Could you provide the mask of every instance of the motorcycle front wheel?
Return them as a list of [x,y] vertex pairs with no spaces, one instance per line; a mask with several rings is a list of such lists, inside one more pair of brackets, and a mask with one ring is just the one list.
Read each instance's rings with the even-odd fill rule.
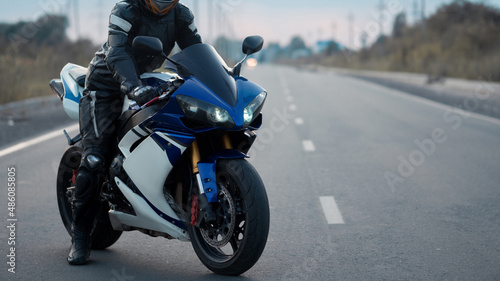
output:
[[[72,221],[72,209],[71,205],[73,188],[75,183],[76,175],[78,171],[83,151],[79,143],[69,147],[64,153],[59,166],[57,178],[57,199],[60,215],[64,225],[69,234],[72,235],[71,227]],[[113,229],[108,215],[108,206],[107,202],[103,202],[96,219],[97,221],[91,236],[91,248],[95,250],[105,249],[113,244],[118,240],[122,233],[122,231],[117,231]]]
[[264,185],[259,175],[252,165],[244,159],[233,159],[229,160],[220,160],[217,164],[217,170],[218,202],[212,205],[217,217],[216,222],[202,224],[199,228],[190,225],[189,230],[192,245],[198,257],[205,266],[216,274],[234,276],[242,274],[251,268],[259,259],[266,245],[269,229],[270,217],[268,200]]

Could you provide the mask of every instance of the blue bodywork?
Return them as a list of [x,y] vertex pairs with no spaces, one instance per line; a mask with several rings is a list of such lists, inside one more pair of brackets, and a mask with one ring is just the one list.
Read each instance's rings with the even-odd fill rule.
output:
[[[141,124],[155,132],[165,133],[185,147],[189,147],[195,140],[197,134],[218,130],[235,131],[244,131],[248,129],[258,129],[261,123],[244,126],[244,110],[257,96],[265,91],[262,87],[240,76],[231,75],[222,59],[214,58],[219,55],[207,45],[200,44],[187,49],[190,56],[200,59],[198,52],[205,57],[213,57],[204,61],[191,62],[182,54],[177,57],[179,61],[191,66],[190,70],[192,75],[188,77],[183,77],[184,82],[171,96],[165,105]],[[234,121],[235,125],[231,128],[221,128],[214,126],[203,126],[195,128],[186,125],[185,120],[189,119],[184,113],[176,98],[179,95],[191,97],[226,110]],[[235,150],[222,150],[203,159],[198,163],[198,167],[204,190],[209,202],[217,202],[218,191],[216,177],[216,171],[217,161],[221,159],[234,159],[247,157],[245,153]],[[180,157],[180,152],[169,149],[165,143],[163,147],[173,165]],[[158,79],[149,78],[143,80],[143,84],[155,87],[159,85]],[[201,80],[196,76],[196,67],[203,73]],[[213,89],[227,89],[227,93],[217,92]],[[164,141],[159,136],[156,141],[161,145]],[[224,85],[217,85],[218,81],[222,81]],[[253,118],[261,120],[260,116]],[[206,75],[207,71],[211,75]]]

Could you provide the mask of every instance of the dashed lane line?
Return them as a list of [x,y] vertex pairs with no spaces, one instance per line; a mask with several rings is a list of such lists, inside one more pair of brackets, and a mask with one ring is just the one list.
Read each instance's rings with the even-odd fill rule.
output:
[[316,149],[314,144],[313,141],[309,140],[305,140],[301,143],[303,144],[304,151],[309,152],[314,152]]
[[328,224],[344,224],[344,221],[340,211],[337,205],[333,196],[323,196],[319,198],[319,199]]

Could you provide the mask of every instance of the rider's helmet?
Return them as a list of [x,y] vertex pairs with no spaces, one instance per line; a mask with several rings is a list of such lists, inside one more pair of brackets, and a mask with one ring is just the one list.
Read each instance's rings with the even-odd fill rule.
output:
[[167,1],[169,0],[141,0],[140,3],[142,3],[145,8],[151,12],[159,16],[162,16],[167,14],[178,4],[179,0]]

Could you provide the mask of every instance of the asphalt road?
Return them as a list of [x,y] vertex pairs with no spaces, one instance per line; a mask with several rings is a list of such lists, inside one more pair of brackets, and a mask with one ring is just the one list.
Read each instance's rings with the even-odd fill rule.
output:
[[[265,87],[270,93],[264,110],[265,120],[251,154],[251,162],[261,174],[268,191],[271,211],[271,227],[267,246],[259,262],[241,278],[228,278],[212,274],[199,262],[189,243],[150,237],[137,232],[125,233],[116,244],[106,250],[91,252],[91,265],[78,267],[68,266],[65,260],[69,247],[70,239],[59,217],[55,195],[56,166],[66,146],[65,137],[60,136],[0,157],[1,171],[0,219],[4,224],[0,232],[0,253],[3,257],[0,280],[310,280],[500,280],[500,120],[458,111],[442,105],[350,77],[324,72],[313,73],[285,67],[260,66],[252,70],[243,70],[244,75]],[[8,167],[16,168],[16,274],[8,272],[9,239],[7,195]],[[326,197],[330,205],[322,205],[319,197]]]

